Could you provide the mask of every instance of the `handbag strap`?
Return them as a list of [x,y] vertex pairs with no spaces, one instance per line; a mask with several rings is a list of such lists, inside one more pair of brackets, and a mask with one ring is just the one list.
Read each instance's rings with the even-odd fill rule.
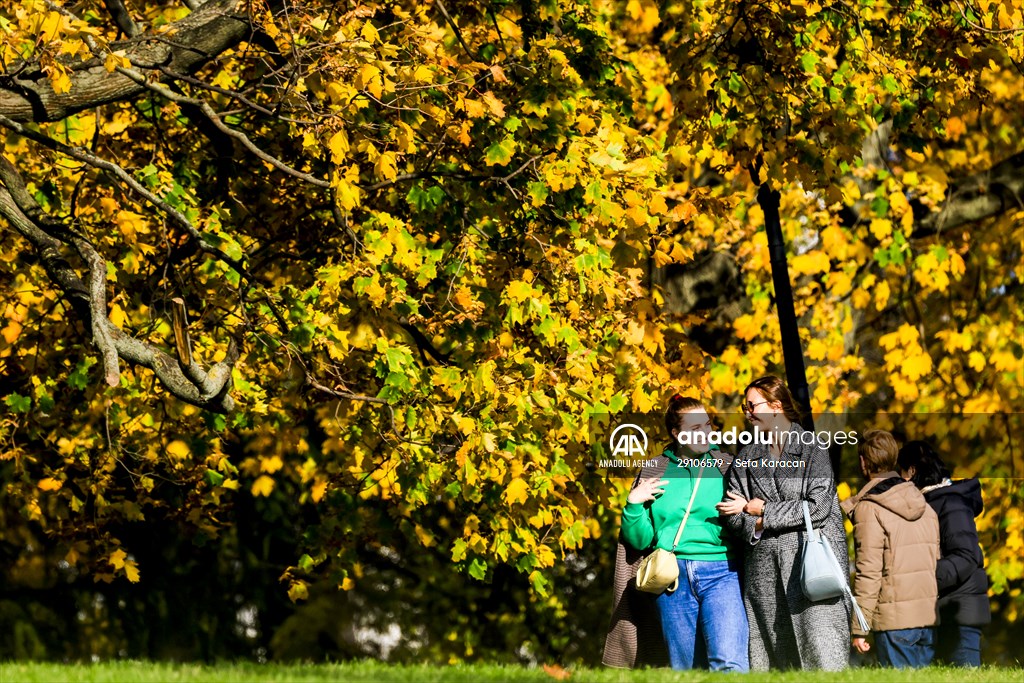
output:
[[682,520],[676,534],[672,547],[672,551],[674,552],[679,542],[691,511],[699,486],[703,471],[703,467],[699,471],[698,476],[694,483],[693,489]]
[[812,521],[810,515],[808,502],[803,499],[802,504],[803,515],[805,521],[807,537],[809,541],[814,542],[818,540],[817,532],[813,527]]

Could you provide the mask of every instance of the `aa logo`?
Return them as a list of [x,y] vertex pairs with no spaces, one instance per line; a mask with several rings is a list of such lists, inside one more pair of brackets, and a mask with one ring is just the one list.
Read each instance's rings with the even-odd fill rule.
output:
[[622,424],[612,432],[609,444],[612,450],[612,457],[620,456],[628,458],[636,457],[645,458],[649,440],[644,430],[635,424]]

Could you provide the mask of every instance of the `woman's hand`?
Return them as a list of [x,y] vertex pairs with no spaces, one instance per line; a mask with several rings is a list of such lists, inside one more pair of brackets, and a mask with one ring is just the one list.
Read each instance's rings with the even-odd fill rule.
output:
[[627,498],[627,503],[642,503],[653,499],[665,492],[663,487],[670,482],[665,479],[660,479],[650,478],[648,479],[642,479],[637,485],[629,494]]
[[731,500],[719,502],[716,506],[716,508],[722,516],[732,516],[744,511],[744,508],[748,501],[742,496],[734,492],[730,491],[726,493]]
[[854,637],[852,640],[852,647],[862,654],[866,653],[870,650],[870,646],[865,637]]
[[765,501],[759,498],[754,498],[747,502],[746,503],[742,511],[753,516],[758,517],[763,515]]

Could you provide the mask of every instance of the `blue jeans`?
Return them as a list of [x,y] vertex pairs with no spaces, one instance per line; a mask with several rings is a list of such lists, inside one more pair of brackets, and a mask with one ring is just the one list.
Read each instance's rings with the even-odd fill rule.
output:
[[738,570],[739,562],[735,560],[707,561],[677,559],[680,571],[678,588],[671,593],[665,592],[658,596],[657,602],[672,669],[693,669],[699,634],[705,646],[709,668],[716,671],[732,671],[747,672],[749,668],[748,648],[749,628],[740,587]]
[[934,657],[934,627],[928,627],[880,631],[875,634],[875,642],[879,663],[884,666],[889,666],[897,668],[904,668],[908,667],[917,668],[928,666]]
[[944,623],[938,627],[937,645],[936,647],[938,659],[950,665],[968,667],[979,667],[981,663],[981,628],[973,626],[964,626],[953,623],[949,624]]

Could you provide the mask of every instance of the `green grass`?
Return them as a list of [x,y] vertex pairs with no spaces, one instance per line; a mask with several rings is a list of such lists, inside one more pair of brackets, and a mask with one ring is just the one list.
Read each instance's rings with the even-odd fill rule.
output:
[[[56,683],[71,682],[106,683],[173,683],[183,682],[224,683],[242,681],[279,683],[304,682],[444,682],[449,683],[530,682],[551,683],[557,679],[541,668],[476,664],[445,667],[421,665],[401,666],[384,664],[372,661],[340,664],[257,664],[245,663],[213,665],[153,663],[127,661],[94,664],[70,665],[39,663],[0,663],[0,683]],[[774,672],[766,674],[733,675],[704,672],[675,672],[665,669],[630,671],[610,669],[571,669],[566,680],[600,683],[653,683],[715,681],[744,683],[748,681],[846,683],[860,682],[929,683],[987,683],[1004,682],[1021,683],[1024,679],[1024,669],[987,667],[977,670],[933,667],[919,670],[853,669],[840,673],[810,672]]]

